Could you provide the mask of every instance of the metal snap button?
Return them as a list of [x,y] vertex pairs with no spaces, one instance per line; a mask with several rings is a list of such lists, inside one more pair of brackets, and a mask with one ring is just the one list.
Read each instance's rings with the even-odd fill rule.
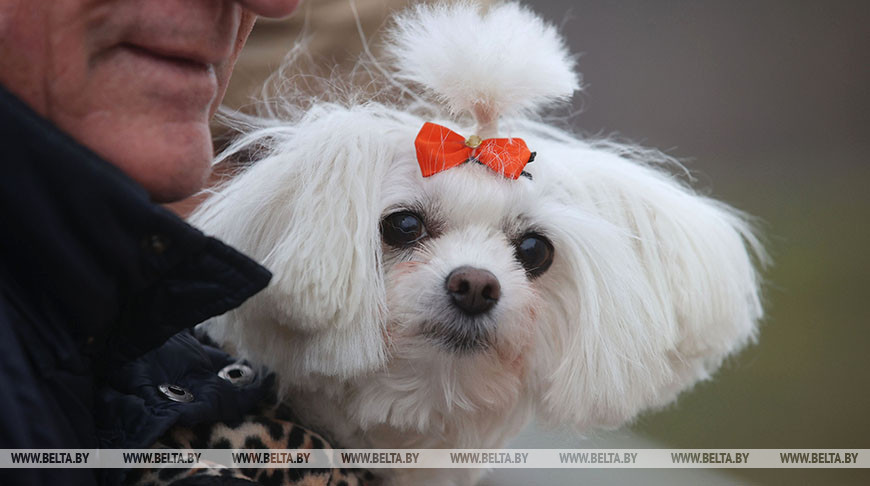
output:
[[142,245],[148,248],[152,252],[156,254],[163,254],[167,250],[169,246],[169,242],[167,238],[159,234],[153,234],[146,237]]
[[194,395],[185,388],[177,385],[169,384],[161,384],[158,388],[163,395],[170,400],[182,403],[187,403],[194,400]]
[[246,385],[252,382],[255,377],[255,373],[251,367],[241,363],[234,363],[225,367],[218,372],[219,377],[226,380],[235,385]]

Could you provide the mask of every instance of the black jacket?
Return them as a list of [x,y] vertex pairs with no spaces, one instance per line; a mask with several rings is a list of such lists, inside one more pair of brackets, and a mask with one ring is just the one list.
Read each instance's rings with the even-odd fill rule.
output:
[[[142,187],[40,117],[0,87],[0,324],[0,448],[147,448],[173,424],[237,419],[265,396],[268,381],[262,372],[253,383],[237,387],[215,373],[234,359],[194,338],[187,328],[235,307],[268,284],[269,272],[237,251],[197,231],[167,210],[152,203]],[[115,483],[122,478],[119,470],[0,469],[0,484],[78,484]],[[192,402],[170,401],[158,388],[162,384],[178,385],[192,394]]]

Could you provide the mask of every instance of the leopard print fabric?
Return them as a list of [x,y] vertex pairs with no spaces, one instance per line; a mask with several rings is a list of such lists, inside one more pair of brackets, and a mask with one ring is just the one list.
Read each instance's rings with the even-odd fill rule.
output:
[[[174,427],[151,448],[186,449],[331,449],[330,445],[318,434],[297,424],[290,413],[280,408],[261,414],[247,416],[239,422],[202,424],[192,427]],[[124,482],[125,486],[179,486],[199,484],[210,484],[205,477],[216,476],[213,484],[279,486],[368,486],[376,484],[374,476],[367,471],[349,469],[255,468],[233,468],[202,461],[188,468],[132,469],[128,473]]]

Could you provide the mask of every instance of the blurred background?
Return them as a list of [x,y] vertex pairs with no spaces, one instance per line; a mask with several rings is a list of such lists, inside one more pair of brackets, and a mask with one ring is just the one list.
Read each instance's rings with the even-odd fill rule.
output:
[[[578,58],[586,90],[574,99],[576,131],[583,134],[617,134],[629,140],[661,149],[683,161],[697,180],[696,187],[759,218],[774,264],[767,274],[766,315],[758,343],[729,361],[713,380],[699,385],[665,410],[644,415],[631,427],[581,440],[565,434],[531,428],[512,445],[516,447],[791,448],[870,448],[870,131],[870,1],[757,0],[753,1],[639,0],[591,1],[531,0],[527,4],[560,27]],[[259,23],[241,58],[227,98],[230,107],[244,106],[305,28],[311,36],[311,51],[328,70],[348,67],[363,48],[348,0],[308,0],[289,21]],[[484,482],[490,485],[549,484],[870,484],[870,472],[858,470],[789,470],[735,469],[731,470],[495,470]],[[391,10],[405,6],[406,0],[355,0],[365,36],[375,41]]]

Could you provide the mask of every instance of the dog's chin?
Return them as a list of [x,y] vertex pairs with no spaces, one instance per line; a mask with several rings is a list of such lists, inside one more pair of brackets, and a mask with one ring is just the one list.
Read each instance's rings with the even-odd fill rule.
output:
[[[353,395],[355,406],[349,407],[356,415],[355,420],[365,429],[377,429],[381,424],[402,430],[447,436],[462,434],[462,428],[467,427],[483,417],[492,417],[516,407],[523,391],[525,364],[518,350],[520,343],[508,343],[499,340],[497,332],[463,337],[437,335],[422,332],[413,334],[404,333],[393,337],[391,358],[386,368],[357,381]],[[435,324],[427,321],[426,326]]]
[[[388,325],[390,340],[390,362],[402,361],[415,365],[427,363],[438,363],[435,368],[420,371],[428,374],[440,369],[447,370],[459,364],[465,367],[459,372],[466,376],[484,372],[480,368],[488,368],[490,372],[519,375],[524,354],[528,356],[532,342],[533,310],[529,307],[511,312],[496,312],[479,315],[469,315],[453,309],[442,309],[437,312],[422,312],[409,319],[408,313],[403,313],[404,319],[400,322],[394,320]],[[442,318],[436,318],[433,314],[440,314]]]
[[430,340],[433,345],[441,348],[446,352],[464,356],[483,353],[492,348],[496,338],[497,326],[492,318],[485,316],[474,317],[458,315],[450,319],[432,320],[422,323],[419,327],[421,334]]
[[519,322],[519,314],[510,320],[497,322],[492,316],[470,316],[455,314],[448,319],[435,320],[418,315],[416,319],[393,321],[390,326],[390,359],[384,369],[356,380],[353,385],[351,410],[355,421],[374,438],[383,425],[409,432],[415,432],[431,437],[459,437],[469,433],[468,444],[479,438],[479,426],[516,409],[521,404],[525,384],[526,356],[531,341],[526,333],[506,332],[511,329],[528,329],[530,322]]

